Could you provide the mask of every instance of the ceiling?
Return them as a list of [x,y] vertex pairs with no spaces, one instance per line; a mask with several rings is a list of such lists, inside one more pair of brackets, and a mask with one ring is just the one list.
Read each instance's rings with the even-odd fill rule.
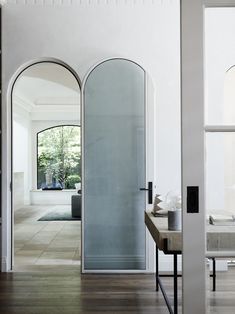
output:
[[80,88],[78,82],[69,70],[59,64],[47,62],[43,62],[34,65],[28,68],[20,75],[15,84],[13,92],[13,105],[22,107],[30,113],[34,113],[38,112],[47,114],[47,113],[52,111],[57,112],[71,112],[78,113],[80,110],[79,106],[80,104]]

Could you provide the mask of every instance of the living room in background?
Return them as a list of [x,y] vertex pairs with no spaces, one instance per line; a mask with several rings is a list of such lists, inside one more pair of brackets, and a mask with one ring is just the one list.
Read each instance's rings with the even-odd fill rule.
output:
[[81,145],[80,122],[80,86],[73,73],[64,66],[58,63],[45,61],[33,64],[22,71],[16,79],[12,92],[12,154],[13,158],[12,189],[13,200],[12,205],[12,214],[14,218],[14,269],[26,269],[46,265],[80,264],[80,245],[81,205]]

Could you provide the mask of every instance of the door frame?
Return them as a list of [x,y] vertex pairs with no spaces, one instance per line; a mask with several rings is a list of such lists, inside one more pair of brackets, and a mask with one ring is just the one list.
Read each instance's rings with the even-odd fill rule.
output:
[[[115,57],[117,56],[103,59],[95,63],[89,70],[83,80],[81,89],[82,101],[81,99],[82,107],[81,117],[82,143],[82,192],[84,189],[84,182],[85,178],[84,173],[85,168],[84,163],[84,131],[83,133],[85,120],[84,117],[84,97],[85,87],[87,80],[89,76],[96,67],[105,62],[118,59],[119,60],[123,60],[131,62],[143,69],[145,78],[145,155],[146,163],[145,167],[146,185],[148,181],[153,182],[153,200],[156,193],[155,164],[154,162],[156,154],[155,135],[155,116],[156,110],[155,106],[156,102],[155,95],[155,87],[153,81],[151,77],[143,65],[131,59],[122,57]],[[82,273],[151,273],[155,271],[155,245],[149,232],[145,226],[145,246],[146,266],[145,270],[85,270],[84,265],[84,220],[82,220],[82,252],[81,269]],[[151,105],[148,104],[149,91],[148,87],[152,86],[152,95],[153,99]],[[84,214],[85,207],[84,204],[84,199],[82,196],[82,217]],[[146,208],[152,205],[147,204],[147,196],[146,198]],[[143,221],[144,219],[144,210],[143,212]]]
[[[6,105],[4,110],[6,125],[3,125],[4,142],[6,149],[4,153],[2,164],[2,186],[3,192],[6,196],[2,201],[2,244],[1,251],[2,255],[1,266],[1,271],[6,272],[11,271],[13,266],[14,234],[13,235],[14,229],[13,222],[14,218],[12,193],[11,189],[12,175],[12,162],[9,158],[13,154],[12,143],[12,95],[15,83],[23,71],[37,63],[49,62],[61,65],[71,72],[79,84],[81,96],[80,98],[81,104],[81,143],[83,151],[83,93],[85,82],[91,70],[87,74],[82,83],[77,73],[69,65],[62,61],[55,58],[41,58],[29,61],[22,65],[18,69],[12,77],[7,89]],[[149,153],[146,157],[146,173],[149,177],[149,181],[153,181],[153,193],[155,194],[156,190],[155,181],[154,182],[155,172],[154,159],[156,147],[150,144],[154,143],[155,133],[154,131],[155,127],[154,118],[155,120],[155,89],[153,81],[148,72],[143,68],[145,72],[146,83],[151,83],[146,86],[152,85],[153,99],[153,105],[150,111],[146,112],[146,125],[150,125],[146,131],[146,137],[147,133],[151,135],[152,139],[146,139],[146,143],[149,148]],[[153,272],[155,267],[154,248],[155,248],[154,243],[149,233],[146,228],[146,271],[140,271],[143,272]],[[153,165],[152,170],[147,166],[147,162],[150,158]],[[83,184],[83,165],[82,167],[82,186]],[[83,227],[82,230],[81,244],[83,240]],[[148,88],[146,91],[146,97],[148,97]],[[109,58],[104,60],[105,61],[116,58]],[[102,62],[102,61],[96,64],[92,69]],[[82,212],[84,207],[82,202]],[[82,165],[83,163],[83,157],[82,159]],[[82,253],[83,251],[83,245],[82,247]]]
[[[206,241],[205,196],[205,136],[206,128],[204,119],[205,97],[205,70],[204,51],[205,49],[204,36],[205,29],[204,24],[204,13],[206,8],[219,7],[235,7],[235,0],[181,0],[181,93],[182,133],[182,184],[183,206],[183,289],[182,293],[183,297],[183,313],[189,313],[193,314],[202,313],[206,313],[207,309],[206,270],[205,262],[206,258]],[[194,186],[199,187],[199,212],[194,214],[187,212],[187,206],[187,187]],[[196,275],[197,281],[194,280]]]
[[20,75],[28,68],[36,64],[45,63],[50,63],[57,64],[65,68],[73,75],[77,82],[80,89],[80,102],[81,100],[81,81],[78,75],[71,66],[61,60],[51,57],[46,58],[41,58],[29,61],[20,66],[12,77],[7,88],[6,103],[3,114],[5,118],[6,123],[3,128],[4,140],[3,146],[7,149],[3,152],[2,169],[2,192],[6,197],[2,199],[2,227],[1,234],[2,232],[1,243],[1,272],[7,272],[13,270],[14,258],[14,224],[13,191],[13,137],[12,129],[13,127],[13,92],[15,84]]
[[[203,6],[201,1],[189,0],[182,0],[181,3],[181,115],[182,157],[182,198],[183,238],[182,271],[183,275],[182,280],[182,303],[183,313],[188,314],[206,313],[206,274],[205,251],[206,247],[205,242],[206,238],[205,227],[205,206],[204,183],[204,136],[203,132],[204,122],[204,39],[204,23]],[[199,205],[198,212],[194,213],[190,213],[190,208],[187,204],[187,187],[198,187],[199,191],[197,198]]]

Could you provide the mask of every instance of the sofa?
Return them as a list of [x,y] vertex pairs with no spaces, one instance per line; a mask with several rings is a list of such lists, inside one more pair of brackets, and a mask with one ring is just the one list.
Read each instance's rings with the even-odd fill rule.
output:
[[71,198],[71,211],[72,217],[81,218],[81,195],[79,192],[78,194],[72,195]]

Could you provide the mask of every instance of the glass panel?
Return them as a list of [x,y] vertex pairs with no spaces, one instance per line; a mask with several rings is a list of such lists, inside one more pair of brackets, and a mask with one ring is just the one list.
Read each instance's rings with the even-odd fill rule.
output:
[[[233,217],[235,214],[235,162],[234,164],[235,156],[235,133],[208,133],[206,136],[206,202],[207,214],[212,217],[211,222],[216,225],[224,225],[227,231],[230,225],[235,225]],[[208,237],[208,250],[234,250],[234,240],[230,240],[228,234],[225,234],[223,238],[217,239],[214,244]]]
[[114,59],[103,63],[94,69],[88,78],[85,88],[84,121],[84,132],[85,136],[84,147],[85,156],[84,161],[85,167],[84,176],[84,201],[85,205],[84,212],[84,268],[96,270],[145,269],[145,230],[144,221],[145,193],[138,190],[145,185],[145,130],[144,126],[145,114],[145,74],[142,68],[132,62],[118,59]]
[[[235,132],[206,133],[206,206],[208,223],[207,226],[207,251],[217,251],[214,255],[222,257],[224,259],[216,259],[216,270],[229,270],[227,260],[231,259],[234,254],[235,247],[234,232],[235,221],[234,217],[235,213]],[[207,8],[205,11],[205,94],[205,121],[206,125],[218,126],[235,125],[235,57],[235,7],[220,8]],[[217,309],[226,302],[232,302],[227,298],[211,298],[212,294],[207,293],[211,305],[210,312],[215,312],[215,303]],[[229,284],[226,279],[229,278],[229,273],[226,273],[224,285]],[[212,262],[210,268],[212,271]]]
[[235,215],[235,162],[234,164],[235,156],[235,133],[207,133],[206,138],[206,150],[207,188],[207,209],[210,211],[219,211],[222,213],[226,211],[233,211]]
[[235,108],[234,104],[235,98],[235,69],[232,67],[235,65],[235,61],[234,57],[235,53],[235,8],[209,8],[205,10],[205,53],[206,61],[205,65],[206,73],[206,120],[206,125],[231,125],[235,124]]

